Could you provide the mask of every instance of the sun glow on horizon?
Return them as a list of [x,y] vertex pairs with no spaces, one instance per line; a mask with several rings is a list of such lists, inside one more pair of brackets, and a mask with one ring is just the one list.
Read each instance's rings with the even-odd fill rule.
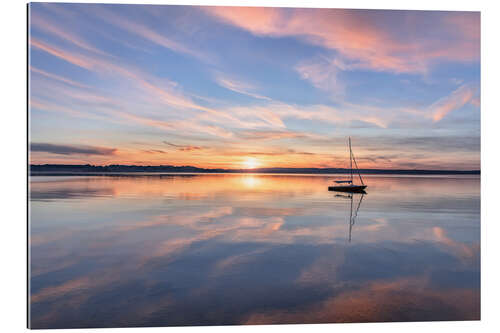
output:
[[254,169],[260,166],[261,165],[259,161],[256,159],[252,157],[247,157],[242,163],[243,167],[246,169]]

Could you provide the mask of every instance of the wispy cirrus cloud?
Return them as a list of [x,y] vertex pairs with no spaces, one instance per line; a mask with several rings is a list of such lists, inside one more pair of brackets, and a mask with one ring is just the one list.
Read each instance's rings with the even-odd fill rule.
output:
[[31,37],[30,40],[30,45],[38,49],[46,52],[65,61],[77,66],[85,69],[90,70],[94,67],[95,63],[94,63],[87,57],[65,51],[57,47],[49,45],[49,44],[42,41],[36,38]]
[[380,108],[376,110],[363,108],[362,106],[351,105],[351,106],[346,105],[342,106],[346,109],[341,109],[334,107],[320,104],[316,105],[300,106],[281,104],[275,104],[274,107],[275,113],[281,117],[286,118],[292,118],[306,120],[318,121],[333,125],[347,127],[352,126],[354,122],[362,123],[369,127],[387,128],[392,120],[393,116],[388,112],[382,113]]
[[[72,105],[66,106],[63,104],[32,98],[29,107],[49,112],[56,112],[74,117],[104,121],[120,124],[126,123],[151,127],[174,133],[181,131],[185,132],[187,136],[198,136],[204,134],[208,134],[215,137],[225,138],[229,138],[233,136],[232,132],[220,126],[201,122],[196,119],[184,120],[164,120],[159,117],[154,117],[150,115],[143,115],[128,111],[126,103],[121,102],[114,99],[90,92],[54,87],[60,92],[64,92],[64,100]],[[94,110],[95,106],[99,109]],[[87,106],[93,106],[89,109]]]
[[167,121],[130,113],[117,110],[110,110],[109,113],[134,122],[168,131],[177,132],[181,130],[191,134],[195,134],[204,133],[223,138],[229,138],[233,136],[232,132],[221,127],[213,125],[200,123],[188,120],[177,120]]
[[138,36],[152,43],[173,51],[189,55],[203,61],[210,62],[212,61],[208,55],[172,38],[167,37],[159,31],[151,28],[144,24],[139,23],[128,17],[123,17],[115,11],[109,10],[101,6],[92,9],[87,7],[87,10],[89,10],[96,16],[105,22],[113,25],[127,32]]
[[330,59],[325,56],[321,56],[314,59],[309,59],[298,64],[294,69],[300,74],[301,78],[309,81],[317,88],[331,93],[335,96],[344,95],[345,85],[339,80],[338,76],[340,71],[344,70],[348,67],[337,58]]
[[363,144],[363,148],[368,151],[375,151],[383,147],[406,147],[407,150],[420,153],[425,152],[432,152],[436,147],[436,142],[439,142],[439,153],[463,153],[480,152],[480,136],[469,136],[446,135],[432,136],[412,136],[406,135],[398,137],[384,135],[376,137],[371,137]]
[[87,112],[76,109],[72,107],[62,105],[39,100],[33,97],[30,101],[30,108],[33,109],[33,108],[49,112],[55,112],[68,115],[74,117],[97,120],[101,121],[105,120],[109,120],[106,115]]
[[38,13],[30,16],[30,22],[33,28],[41,30],[45,32],[53,35],[60,39],[75,45],[85,50],[107,56],[111,56],[110,54],[102,50],[95,47],[89,43],[79,36],[75,34],[68,31],[68,27],[62,28],[52,21],[50,21],[45,18]]
[[178,87],[177,83],[164,78],[160,80],[151,76],[132,66],[121,65],[103,58],[91,57],[67,50],[60,47],[54,46],[32,37],[29,42],[34,47],[79,67],[83,68],[101,75],[106,75],[114,78],[119,77],[127,79],[133,83],[135,87],[145,92],[154,96],[164,103],[179,108],[184,108],[206,112],[212,115],[236,123],[241,122],[230,114],[197,104],[190,98],[182,93]]
[[223,87],[232,91],[258,99],[267,100],[272,100],[271,98],[251,92],[256,89],[254,86],[248,83],[233,79],[219,74],[220,75],[216,75],[216,80],[217,84]]
[[[230,130],[223,127],[242,128],[258,128],[262,126],[268,126],[278,129],[287,128],[283,119],[299,119],[320,121],[339,126],[349,126],[357,122],[361,124],[369,124],[386,129],[395,118],[401,117],[402,112],[397,110],[350,104],[341,105],[344,110],[324,105],[301,106],[289,105],[284,103],[269,101],[266,105],[238,107],[232,107],[217,110],[199,105],[176,91],[176,84],[167,80],[167,85],[161,87],[157,84],[152,83],[154,79],[145,74],[136,71],[132,68],[126,68],[98,58],[94,59],[78,54],[71,53],[59,48],[53,47],[35,39],[31,42],[36,46],[42,45],[45,51],[84,68],[88,68],[97,72],[113,69],[114,73],[130,80],[142,90],[155,96],[165,103],[176,107],[199,110],[207,113],[207,117],[199,117],[190,121],[168,121],[122,111],[117,111],[113,114],[153,127],[166,129],[173,131],[182,128],[226,138],[233,136]],[[473,102],[476,97],[470,95],[470,89],[461,87],[452,95],[433,104],[429,109],[434,121],[439,120],[454,109],[460,107],[462,103]],[[69,92],[66,96],[75,96],[74,93]],[[258,119],[264,122],[255,122],[254,119]],[[101,102],[109,102],[101,99]]]
[[282,139],[301,138],[306,137],[306,134],[300,132],[281,130],[278,131],[274,130],[249,130],[240,132],[238,136],[244,139],[259,140],[271,140]]
[[111,148],[101,147],[82,145],[66,145],[43,143],[30,143],[30,150],[33,152],[45,152],[54,154],[65,155],[113,155],[117,153],[117,149]]
[[431,16],[422,11],[395,12],[370,10],[328,9],[317,10],[311,9],[231,7],[207,7],[205,11],[222,21],[249,31],[255,35],[281,37],[294,36],[306,42],[336,51],[343,57],[353,61],[353,67],[402,73],[421,73],[426,71],[432,62],[442,59],[454,61],[479,61],[479,12],[443,12]]
[[85,84],[80,83],[70,79],[42,70],[32,66],[30,66],[30,71],[33,73],[39,74],[48,78],[68,84],[74,86],[82,88],[91,88],[91,87]]
[[478,107],[477,98],[477,88],[473,86],[469,85],[462,85],[451,93],[450,95],[444,97],[432,104],[429,108],[433,121],[434,122],[438,122],[450,113],[461,108],[467,104],[472,104]]

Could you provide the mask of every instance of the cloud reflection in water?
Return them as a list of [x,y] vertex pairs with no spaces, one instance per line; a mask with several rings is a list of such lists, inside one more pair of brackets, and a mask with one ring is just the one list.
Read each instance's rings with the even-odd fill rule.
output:
[[[328,176],[252,175],[201,175],[193,177],[131,177],[31,178],[31,189],[38,194],[31,201],[31,325],[36,328],[239,324],[244,323],[285,323],[479,319],[479,178],[387,177],[369,176],[370,191],[365,197],[352,230],[352,239],[349,244],[349,204],[327,191]],[[65,197],[45,193],[68,193]]]

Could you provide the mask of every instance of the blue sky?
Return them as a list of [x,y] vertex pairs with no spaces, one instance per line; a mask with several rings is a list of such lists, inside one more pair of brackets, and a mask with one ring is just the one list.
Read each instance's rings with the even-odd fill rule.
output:
[[478,12],[448,12],[227,7],[63,4],[35,3],[30,5],[30,131],[32,163],[161,164],[235,168],[248,167],[343,167],[347,166],[346,137],[351,136],[360,168],[480,169],[480,16]]

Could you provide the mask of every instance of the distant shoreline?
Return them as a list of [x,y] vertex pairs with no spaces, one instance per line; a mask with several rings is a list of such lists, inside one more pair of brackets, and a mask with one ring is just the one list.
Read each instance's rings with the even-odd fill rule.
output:
[[[159,166],[110,165],[106,166],[79,165],[43,164],[45,165],[30,165],[30,176],[78,176],[142,174],[146,173],[151,174],[239,174],[247,173],[264,174],[343,174],[350,173],[350,169],[338,168],[268,168],[246,169],[211,169],[199,168],[191,166],[168,166],[170,165]],[[359,172],[363,174],[411,175],[480,175],[480,170],[423,170],[401,169],[394,170],[388,169],[360,169]]]

